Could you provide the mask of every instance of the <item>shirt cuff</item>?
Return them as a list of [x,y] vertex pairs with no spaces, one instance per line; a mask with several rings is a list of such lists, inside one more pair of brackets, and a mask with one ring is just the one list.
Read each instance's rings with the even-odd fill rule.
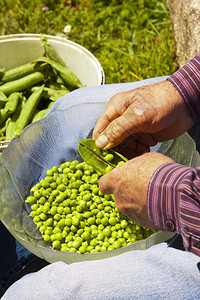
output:
[[171,82],[186,102],[194,117],[197,123],[200,119],[200,51],[197,55],[181,68],[169,77],[166,79]]
[[147,198],[148,214],[150,219],[160,230],[176,232],[182,236],[184,246],[187,251],[190,251],[200,256],[200,168],[195,168],[187,167],[174,162],[161,165],[155,172],[152,177],[149,184]]
[[187,173],[190,172],[191,168],[183,166],[179,164],[175,163],[167,163],[160,166],[156,171],[152,177],[149,185],[147,198],[148,212],[150,220],[160,229],[166,231],[170,231],[175,232],[179,234],[181,233],[180,226],[180,215],[179,204],[180,198],[178,189],[181,182]]

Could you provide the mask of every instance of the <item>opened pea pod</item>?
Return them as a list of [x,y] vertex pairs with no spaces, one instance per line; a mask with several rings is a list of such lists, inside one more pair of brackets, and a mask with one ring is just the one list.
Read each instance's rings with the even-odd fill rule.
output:
[[106,150],[100,150],[95,144],[95,140],[93,139],[84,139],[79,142],[78,149],[79,153],[84,161],[88,164],[94,168],[94,169],[102,174],[106,174],[107,173],[116,167],[126,162],[128,159],[124,157],[124,156],[117,152],[112,149]]

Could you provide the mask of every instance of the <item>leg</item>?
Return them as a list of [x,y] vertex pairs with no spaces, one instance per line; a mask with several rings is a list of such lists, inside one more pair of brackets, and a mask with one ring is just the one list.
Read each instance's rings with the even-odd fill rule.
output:
[[142,80],[142,81],[126,83],[112,84],[97,86],[86,87],[78,89],[64,96],[55,102],[49,110],[47,114],[47,115],[53,111],[57,109],[59,109],[63,110],[70,106],[74,105],[75,104],[91,102],[108,102],[111,97],[115,94],[119,92],[126,91],[142,86],[147,85],[166,80],[167,76],[162,76],[164,77],[159,77],[150,79]]
[[53,300],[80,299],[196,299],[200,298],[199,283],[200,274],[197,265],[199,264],[200,258],[191,253],[170,247],[165,242],[152,247],[147,250],[139,250],[126,253],[115,257],[97,261],[92,261],[76,263],[69,265],[63,262],[54,263],[44,268],[38,272],[27,275],[10,287],[2,298],[2,300],[15,300],[19,299],[24,300],[30,298],[35,300],[40,299],[46,300],[49,299]]
[[0,288],[3,283],[3,281],[5,278],[7,276],[14,266],[16,266],[18,260],[17,258],[15,240],[13,236],[12,236],[2,223],[1,221],[0,224],[0,238],[1,242],[0,253],[0,264],[1,268],[0,277]]

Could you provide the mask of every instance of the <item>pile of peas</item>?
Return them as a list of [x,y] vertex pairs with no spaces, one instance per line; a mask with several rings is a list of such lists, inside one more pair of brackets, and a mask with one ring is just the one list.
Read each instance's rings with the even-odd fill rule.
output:
[[112,250],[123,247],[143,238],[150,236],[154,231],[140,226],[130,220],[123,214],[116,207],[113,195],[103,195],[100,191],[98,185],[99,179],[102,175],[98,173],[88,164],[75,160],[71,162],[66,162],[57,167],[55,166],[47,170],[45,178],[31,188],[30,194],[25,201],[31,205],[31,211],[30,216],[39,229],[44,240],[51,245],[53,249],[64,251],[77,252],[81,254],[98,252]]

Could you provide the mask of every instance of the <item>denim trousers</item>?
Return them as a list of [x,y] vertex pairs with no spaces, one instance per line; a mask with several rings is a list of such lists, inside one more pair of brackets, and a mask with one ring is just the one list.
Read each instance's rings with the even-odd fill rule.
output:
[[[181,236],[175,234],[174,237],[167,241],[153,246],[145,250],[135,250],[110,258],[93,261],[87,261],[70,264],[62,261],[56,262],[42,268],[36,272],[32,272],[11,285],[1,299],[3,300],[30,299],[50,300],[79,299],[192,299],[200,299],[200,257],[185,251],[182,242]],[[166,80],[166,77],[158,77],[137,82],[114,84],[108,84],[100,86],[86,87],[76,90],[56,101],[47,114],[57,109],[63,110],[72,105],[87,102],[108,102],[111,97],[116,93],[133,89],[140,86],[151,84],[161,81]],[[26,257],[31,254],[11,236],[1,222],[0,225],[0,236],[1,240],[0,255],[0,264],[1,268],[0,277],[0,283],[8,271],[12,270],[21,258]],[[195,125],[189,132],[196,142],[198,151],[200,148],[200,133],[199,126]]]

